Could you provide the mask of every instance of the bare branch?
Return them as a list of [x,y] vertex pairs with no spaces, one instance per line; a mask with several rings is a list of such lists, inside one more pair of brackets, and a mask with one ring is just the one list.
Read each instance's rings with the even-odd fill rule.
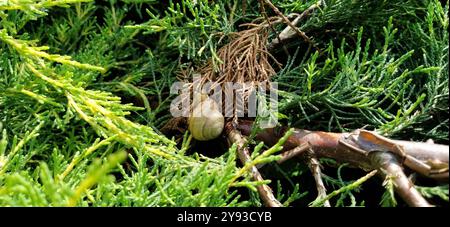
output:
[[[279,10],[270,0],[261,0],[259,1],[263,1],[272,8],[272,9],[278,16],[282,18],[283,21],[287,24],[290,29],[290,30],[296,32],[293,34],[296,34],[304,39],[304,41],[310,44],[315,48],[321,52],[321,51],[313,41],[302,31],[297,27],[281,12]],[[280,36],[277,41],[279,44],[283,40],[280,33]]]
[[282,155],[281,153],[282,158],[276,162],[279,164],[280,164],[286,161],[287,160],[291,159],[293,157],[298,156],[306,151],[307,151],[312,148],[311,147],[309,143],[305,143],[298,146],[291,150],[283,152]]
[[277,39],[273,39],[269,45],[268,44],[268,49],[272,49],[277,45],[286,40],[294,37],[299,32],[295,29],[300,30],[296,27],[302,19],[308,15],[322,4],[322,0],[319,0],[318,2],[312,5],[302,13],[295,18],[291,23],[290,21],[290,25],[285,28],[277,37],[279,37]]
[[388,177],[392,179],[394,183],[395,190],[406,203],[411,206],[418,207],[431,207],[432,205],[427,202],[414,186],[414,185],[408,178],[404,173],[400,164],[397,159],[392,153],[386,152],[373,152],[370,156],[373,165],[379,169],[378,173],[384,176],[385,178]]
[[[367,138],[367,130],[361,137],[361,130],[357,130],[351,133],[336,133],[296,129],[283,146],[285,150],[290,150],[302,145],[309,144],[318,157],[325,157],[332,158],[340,162],[345,162],[355,167],[361,168],[368,171],[374,169],[368,155],[373,151],[389,151],[400,156],[403,160],[403,164],[409,168],[427,177],[442,181],[448,181],[449,175],[448,169],[449,163],[449,145],[443,145],[408,141],[383,139],[390,142],[387,144],[382,144],[376,140]],[[256,139],[263,141],[268,145],[273,145],[282,137],[287,129],[285,126],[280,129],[265,129],[256,136]],[[237,128],[242,134],[247,135],[251,130],[252,121],[240,121]],[[429,171],[423,171],[424,166]],[[390,150],[391,149],[399,149],[398,151]],[[401,153],[404,153],[402,157]]]
[[[318,194],[317,198],[321,199],[326,198],[327,195],[325,186],[322,179],[321,165],[320,164],[316,157],[314,157],[314,152],[310,151],[307,158],[308,158],[308,166],[315,180]],[[328,200],[325,200],[323,204],[324,207],[331,207],[331,206]]]
[[[396,140],[392,140],[381,136],[373,132],[364,130],[356,130],[350,133],[334,133],[296,129],[284,144],[284,148],[289,151],[283,155],[283,161],[295,156],[292,154],[302,154],[309,146],[317,157],[328,157],[342,163],[348,163],[352,166],[360,168],[366,171],[377,170],[384,177],[388,176],[393,178],[395,190],[410,206],[431,206],[414,187],[413,183],[408,179],[402,169],[403,165],[418,173],[430,178],[442,181],[448,181],[449,147],[444,145]],[[280,129],[265,129],[256,135],[256,139],[264,142],[268,145],[274,145],[287,129],[285,126]],[[252,121],[241,121],[237,127],[244,135],[248,135],[251,131]],[[397,158],[401,160],[401,162],[397,162]]]
[[[248,149],[245,145],[246,144],[246,140],[239,131],[231,127],[227,127],[227,131],[228,139],[230,143],[236,143],[238,147],[238,155],[241,162],[244,166],[246,162],[250,161],[250,153]],[[282,204],[277,200],[273,194],[272,190],[269,186],[265,185],[257,185],[257,189],[266,207],[282,207]],[[252,175],[252,179],[256,181],[262,181],[264,180],[255,165],[251,169]]]

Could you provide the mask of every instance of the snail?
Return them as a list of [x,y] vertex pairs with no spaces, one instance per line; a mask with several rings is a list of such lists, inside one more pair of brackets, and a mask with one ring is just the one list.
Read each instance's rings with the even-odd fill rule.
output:
[[215,101],[204,94],[200,94],[200,100],[198,103],[194,103],[193,107],[193,111],[188,119],[189,129],[194,139],[201,141],[205,141],[214,139],[218,137],[222,132],[224,128],[224,117],[219,110],[219,106]]

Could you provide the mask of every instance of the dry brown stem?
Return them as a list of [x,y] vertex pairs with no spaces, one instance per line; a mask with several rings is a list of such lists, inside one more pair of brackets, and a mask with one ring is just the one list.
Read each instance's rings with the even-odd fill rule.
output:
[[[267,0],[260,0],[260,3],[263,4],[263,2],[271,7],[272,9],[282,20],[282,21],[286,23],[291,30],[292,31],[296,34],[304,39],[304,41],[310,44],[315,48],[320,51],[320,50],[314,42],[302,31],[294,24],[282,13],[279,10],[271,1]],[[281,42],[282,38],[280,33],[276,40],[279,42]]]
[[375,152],[370,154],[370,158],[374,167],[378,167],[378,173],[382,175],[386,180],[391,180],[394,182],[395,190],[400,196],[409,206],[418,207],[429,207],[433,205],[429,204],[417,190],[412,182],[408,178],[405,174],[400,164],[397,159],[392,153],[386,152]]
[[[391,177],[394,182],[395,191],[402,197],[405,202],[412,206],[431,206],[415,188],[413,184],[406,176],[402,168],[404,166],[426,177],[441,181],[448,182],[449,174],[448,170],[449,160],[449,147],[444,145],[397,140],[393,140],[380,136],[373,132],[362,130],[356,130],[351,133],[334,133],[296,129],[291,137],[290,136],[284,145],[286,150],[291,150],[281,154],[283,161],[295,156],[292,154],[301,155],[308,151],[307,147],[310,147],[318,157],[328,157],[342,163],[348,163],[352,166],[368,171],[376,169],[384,177]],[[256,135],[256,139],[264,142],[268,145],[273,145],[282,137],[287,129],[286,127],[279,129],[266,129]],[[251,131],[252,121],[240,121],[237,128],[244,135],[249,135]]]
[[[313,151],[309,150],[310,151],[308,155],[307,156],[307,164],[315,180],[318,196],[316,197],[320,198],[324,198],[327,196],[326,191],[325,185],[324,184],[322,178],[321,166]],[[327,199],[322,206],[326,207],[331,207],[330,202]]]
[[[322,4],[322,0],[319,0],[318,2],[312,5],[307,9],[299,15],[279,34],[277,39],[273,39],[268,46],[268,50],[272,49],[279,44],[284,41],[290,39],[299,34],[299,31],[301,32],[300,35],[304,38],[302,34],[306,36],[307,37],[304,33],[299,30],[297,26],[298,26],[299,22],[308,15],[316,9]],[[309,37],[308,40],[304,40],[306,41],[310,40],[309,39]]]
[[[238,156],[240,160],[243,165],[251,160],[250,153],[248,149],[245,145],[247,140],[242,136],[240,132],[233,127],[228,124],[227,131],[227,135],[228,139],[231,144],[236,143],[238,147]],[[274,197],[272,190],[269,186],[265,185],[257,185],[257,189],[266,207],[280,207],[283,205]],[[251,167],[252,179],[255,181],[262,181],[264,180],[258,170],[256,166]]]

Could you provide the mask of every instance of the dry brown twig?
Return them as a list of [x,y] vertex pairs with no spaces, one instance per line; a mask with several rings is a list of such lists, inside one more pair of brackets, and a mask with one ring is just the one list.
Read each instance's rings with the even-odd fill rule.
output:
[[[248,149],[245,145],[247,140],[242,136],[240,132],[233,127],[232,124],[228,124],[226,128],[226,134],[228,139],[231,144],[236,144],[238,148],[237,147],[238,152],[238,156],[240,160],[243,165],[251,160],[250,153]],[[269,186],[265,185],[257,185],[257,189],[266,207],[279,207],[284,206],[274,197],[272,190]],[[255,181],[263,181],[263,178],[259,172],[257,167],[253,166],[251,169],[252,179]]]
[[[305,42],[312,44],[315,48],[316,47],[315,43],[313,43],[311,39],[302,31],[293,24],[291,22],[273,3],[271,1],[267,0],[260,0],[260,4],[264,4],[264,3],[270,6],[275,13],[289,26],[294,32],[305,40]],[[281,37],[280,38],[281,40]]]
[[[315,180],[318,194],[318,198],[326,198],[326,189],[323,182],[322,177],[321,166],[309,143],[304,143],[288,151],[284,151],[281,157],[276,163],[280,164],[292,158],[297,157],[304,156],[307,164]],[[331,206],[328,200],[323,203],[326,208]],[[258,169],[263,167],[265,165],[263,164],[257,166]]]
[[[309,152],[307,156],[307,164],[315,180],[318,196],[316,196],[320,199],[325,198],[327,195],[325,186],[323,182],[322,177],[321,166],[318,160],[315,156],[314,152],[310,149],[309,148]],[[331,207],[330,202],[327,199],[322,206],[326,207]]]
[[[438,181],[448,181],[449,174],[448,170],[449,160],[449,147],[445,145],[396,140],[391,140],[383,137],[372,132],[361,130],[357,130],[351,133],[340,133],[318,132],[297,129],[284,145],[288,151],[281,154],[284,161],[297,155],[305,154],[310,148],[317,157],[328,157],[342,163],[348,163],[354,167],[360,168],[366,171],[377,170],[380,175],[385,178],[388,177],[393,180],[396,193],[410,206],[431,206],[415,188],[413,183],[407,178],[402,167],[404,166],[426,177],[434,179]],[[279,129],[267,129],[257,134],[256,139],[262,141],[268,145],[273,145],[282,137],[287,129],[286,127]],[[244,135],[249,135],[251,131],[252,121],[240,121],[237,128]],[[395,149],[401,149],[402,153],[398,153]],[[383,138],[382,142],[378,138]]]
[[[279,34],[277,39],[273,39],[268,46],[269,51],[279,44],[284,41],[292,38],[296,35],[298,35],[302,36],[305,40],[306,41],[310,40],[303,37],[303,34],[306,38],[307,37],[297,26],[301,20],[311,13],[316,9],[322,5],[323,0],[318,1],[296,17],[292,22],[289,22],[289,25]],[[311,42],[309,42],[315,46],[316,48],[315,43]],[[266,2],[269,0],[265,0]]]
[[398,162],[396,157],[392,153],[386,152],[375,152],[369,155],[374,167],[378,167],[378,173],[382,175],[386,180],[393,180],[396,191],[403,199],[408,205],[416,207],[428,207],[433,206],[427,202],[414,186],[414,184],[408,178],[405,174],[400,163]]

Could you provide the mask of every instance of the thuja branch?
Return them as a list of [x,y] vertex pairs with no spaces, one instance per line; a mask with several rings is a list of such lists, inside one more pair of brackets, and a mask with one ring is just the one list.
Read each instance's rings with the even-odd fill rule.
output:
[[0,4],[0,10],[18,10],[25,11],[25,12],[29,11],[41,14],[45,14],[45,12],[39,9],[54,7],[55,6],[60,6],[65,7],[69,4],[86,2],[90,2],[93,0],[50,0],[28,1],[12,0],[9,0],[5,1],[1,1]]
[[70,56],[63,56],[55,54],[50,54],[44,51],[50,48],[46,46],[35,47],[30,45],[32,44],[28,41],[21,40],[15,39],[9,35],[5,29],[0,30],[0,40],[6,43],[13,48],[20,54],[27,57],[37,59],[43,58],[52,61],[67,65],[70,65],[78,68],[90,70],[95,70],[103,73],[107,70],[105,68],[88,64],[82,63],[72,60]]
[[325,204],[328,200],[337,195],[347,190],[349,190],[357,187],[366,181],[377,173],[377,171],[375,170],[373,170],[365,176],[350,184],[346,186],[334,191],[328,195],[323,198],[320,198],[314,201],[309,205],[312,207],[319,206]]

